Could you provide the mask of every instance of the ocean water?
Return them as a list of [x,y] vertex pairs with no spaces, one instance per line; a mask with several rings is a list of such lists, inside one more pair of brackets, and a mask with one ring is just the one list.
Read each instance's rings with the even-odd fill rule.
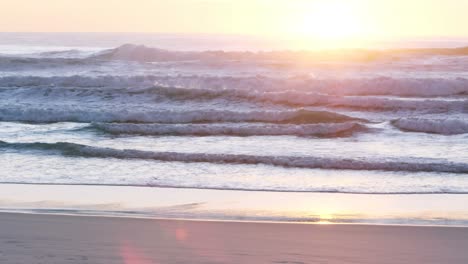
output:
[[278,46],[236,38],[200,36],[159,35],[35,34],[1,33],[0,47],[0,183],[142,186],[275,192],[342,193],[377,195],[427,194],[468,195],[468,50],[450,46],[444,49],[362,50],[327,52],[286,50],[274,51]]

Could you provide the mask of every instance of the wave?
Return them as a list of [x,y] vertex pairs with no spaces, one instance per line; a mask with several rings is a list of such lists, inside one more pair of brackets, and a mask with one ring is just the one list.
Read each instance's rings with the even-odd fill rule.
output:
[[426,172],[468,173],[468,164],[463,163],[417,160],[412,162],[393,160],[375,161],[356,159],[339,159],[333,158],[311,157],[271,156],[265,156],[226,154],[189,153],[167,152],[157,152],[126,149],[121,150],[117,149],[97,147],[65,142],[51,143],[11,143],[0,141],[0,148],[27,151],[45,151],[51,154],[58,154],[67,156],[105,158],[128,159],[139,159],[178,162],[197,163],[201,162],[210,163],[237,164],[259,164],[295,168],[312,168],[346,170],[370,170],[393,171]]
[[116,135],[125,134],[152,135],[166,135],[189,136],[215,136],[219,135],[242,136],[272,136],[281,135],[304,136],[333,137],[350,135],[356,132],[363,131],[366,129],[363,125],[353,122],[346,123],[295,125],[282,125],[272,124],[250,123],[229,123],[207,124],[127,124],[105,123],[95,123],[90,126],[100,131]]
[[172,51],[156,48],[152,48],[141,45],[125,44],[116,48],[103,51],[95,55],[94,58],[112,60],[127,60],[148,62],[157,61],[182,61],[198,59],[202,59],[205,52],[190,52]]
[[418,99],[386,98],[371,96],[338,96],[312,92],[304,92],[291,90],[287,91],[267,92],[255,90],[201,89],[192,88],[162,87],[153,87],[132,93],[142,93],[155,94],[173,100],[210,100],[214,99],[243,100],[254,102],[280,104],[292,106],[315,106],[338,107],[355,109],[374,110],[386,111],[391,110],[418,110],[449,111],[457,111],[468,112],[468,100],[427,99]]
[[443,119],[436,119],[414,118],[400,118],[400,119],[392,121],[393,125],[398,128],[405,131],[418,132],[430,133],[446,135],[450,135],[463,134],[468,133],[468,123],[466,120],[456,119],[449,119],[451,118]]
[[51,77],[29,76],[10,76],[0,77],[0,87],[47,87],[70,88],[128,88],[149,87],[153,86],[158,77],[154,76],[114,76],[108,75],[96,77],[74,75],[72,76],[55,76]]
[[71,49],[61,50],[45,51],[39,52],[35,54],[31,54],[31,57],[48,58],[84,58],[82,59],[89,58],[95,56],[101,52],[102,52],[102,49],[97,49],[95,48],[91,49],[87,48],[89,49]]
[[94,47],[95,48],[87,47],[71,48],[57,47],[53,49],[41,47],[42,50],[34,52],[27,51],[27,52],[8,54],[0,54],[2,56],[29,58],[77,58],[111,60],[119,60],[147,62],[168,61],[184,61],[195,60],[206,61],[221,60],[226,61],[230,60],[265,61],[284,61],[307,62],[327,61],[360,62],[369,62],[388,59],[394,60],[400,58],[423,56],[464,56],[468,55],[468,47],[453,48],[413,49],[376,50],[354,49],[348,49],[323,51],[301,50],[302,51],[292,50],[260,51],[255,52],[251,51],[230,51],[216,50],[194,51],[185,51],[169,50],[142,45],[132,44],[124,44],[115,48],[106,49]]
[[100,62],[96,60],[84,59],[80,58],[52,57],[48,58],[34,57],[16,57],[0,56],[0,70],[5,71],[21,71],[35,69],[54,68],[58,68],[66,66],[79,66],[98,65],[104,62]]
[[243,77],[218,77],[196,76],[172,76],[153,79],[155,84],[160,86],[171,87],[206,89],[224,89],[251,90],[265,92],[278,92],[289,91],[300,96],[305,93],[318,93],[327,95],[344,96],[364,96],[362,95],[385,96],[426,97],[468,95],[468,79],[462,78],[446,79],[448,78],[395,78],[387,77],[365,78],[349,78],[321,79],[305,76],[290,78],[276,78],[263,76]]
[[45,122],[108,122],[131,123],[200,123],[223,122],[256,122],[269,123],[292,124],[334,123],[354,121],[365,121],[365,120],[327,111],[312,111],[303,109],[290,111],[256,111],[246,112],[224,111],[153,111],[149,110],[141,112],[131,112],[127,110],[115,111],[109,111],[76,108],[68,109],[62,105],[58,110],[50,107],[39,108],[9,107],[4,106],[0,111],[0,121]]
[[317,51],[267,51],[254,52],[246,51],[242,52],[228,51],[175,51],[132,44],[125,44],[116,48],[103,51],[93,56],[100,59],[123,60],[128,60],[149,62],[160,61],[203,60],[290,60],[302,62],[310,62],[327,60],[328,61],[351,61],[364,62],[375,61],[381,59],[386,59],[395,58],[395,56],[426,55],[464,56],[468,54],[468,47],[437,49],[410,49],[388,50],[368,50],[360,49]]
[[[64,98],[78,100],[88,98],[94,101],[106,101],[110,100],[124,102],[128,102],[130,97],[143,103],[152,103],[158,101],[190,101],[207,102],[215,100],[227,100],[231,102],[262,103],[294,107],[303,107],[312,106],[353,109],[371,111],[391,111],[398,110],[444,112],[468,112],[468,99],[442,98],[427,99],[423,98],[401,98],[366,96],[338,96],[309,92],[290,91],[264,92],[256,90],[216,89],[206,89],[166,87],[156,87],[147,88],[118,88],[98,89],[94,87],[83,87],[79,89],[70,87],[56,88],[46,87],[24,88],[0,88],[0,96],[25,100],[29,99],[38,100],[45,97],[50,102]],[[95,82],[87,83],[83,79],[82,86],[92,86]],[[116,85],[124,85],[124,82],[117,82]],[[74,78],[69,78],[68,82],[73,82]],[[103,81],[100,85],[110,84]]]
[[0,54],[0,70],[5,71],[21,71],[33,69],[56,68],[67,66],[83,66],[104,64],[108,62],[93,58],[96,54],[100,54],[96,50],[87,48],[83,50],[77,49],[43,51],[30,53],[16,54]]
[[[187,90],[174,91],[174,97],[176,92],[211,93],[215,97],[217,92],[221,94],[227,90],[238,91],[253,91],[257,93],[272,93],[268,96],[274,98],[276,92],[277,101],[281,101],[282,93],[286,93],[292,103],[304,103],[304,100],[316,100],[317,94],[333,96],[389,96],[422,97],[455,96],[468,95],[468,79],[462,78],[449,79],[441,78],[392,78],[388,77],[343,79],[318,79],[305,76],[294,78],[278,78],[262,76],[238,77],[222,77],[198,75],[151,75],[123,76],[103,75],[94,77],[88,76],[75,75],[71,76],[40,77],[36,76],[10,76],[0,77],[0,87],[55,87],[64,88],[68,87],[79,88],[123,88],[134,89],[139,88],[166,87],[187,88]],[[198,89],[202,91],[188,91],[188,89]]]

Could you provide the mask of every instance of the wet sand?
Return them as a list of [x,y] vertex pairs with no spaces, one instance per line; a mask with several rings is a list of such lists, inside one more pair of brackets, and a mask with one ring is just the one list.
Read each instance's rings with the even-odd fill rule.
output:
[[240,191],[196,189],[119,186],[50,185],[24,184],[0,184],[0,212],[35,213],[135,217],[175,219],[226,220],[290,222],[322,222],[368,224],[440,225],[447,226],[468,226],[468,195],[433,194],[389,195],[348,194],[330,193],[305,193]]
[[468,263],[468,228],[360,225],[329,225],[223,222],[164,220],[77,216],[0,213],[0,263],[78,263],[109,264],[117,263],[132,264],[167,263],[362,263],[412,263],[445,263]]

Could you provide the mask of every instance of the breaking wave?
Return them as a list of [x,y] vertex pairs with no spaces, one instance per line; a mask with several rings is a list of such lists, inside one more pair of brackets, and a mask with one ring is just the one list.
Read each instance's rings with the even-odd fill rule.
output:
[[95,60],[77,58],[69,57],[71,58],[61,57],[54,58],[26,57],[4,57],[0,56],[0,70],[5,71],[22,71],[30,69],[56,68],[60,68],[66,66],[85,66],[103,63]]
[[380,51],[376,50],[366,50],[362,49],[356,50],[338,50],[325,52],[303,51],[271,51],[251,52],[247,51],[241,52],[227,51],[175,51],[132,44],[125,44],[116,48],[102,51],[93,57],[102,59],[144,61],[144,62],[161,61],[203,60],[273,60],[284,60],[307,61],[328,60],[351,61],[371,61],[398,56],[419,55],[444,55],[449,56],[462,55],[468,55],[468,47],[439,49],[408,49]]
[[63,88],[67,87],[80,88],[150,88],[155,86],[164,87],[171,87],[191,89],[196,89],[211,93],[227,93],[222,90],[269,92],[287,92],[291,97],[296,96],[293,102],[303,103],[300,98],[305,95],[307,99],[316,94],[339,96],[390,96],[425,97],[468,95],[468,79],[462,78],[449,79],[441,78],[392,78],[388,77],[343,79],[320,79],[308,77],[286,78],[278,78],[261,76],[232,77],[193,75],[152,75],[122,76],[104,75],[92,77],[88,76],[75,75],[69,76],[41,77],[37,76],[8,76],[0,77],[0,87],[56,87]]
[[453,100],[441,99],[416,99],[386,98],[371,96],[337,96],[320,93],[310,92],[304,92],[291,90],[272,92],[266,92],[255,90],[201,89],[192,88],[160,87],[153,87],[132,93],[142,93],[155,94],[173,100],[210,100],[214,99],[243,100],[254,102],[258,102],[280,104],[296,106],[316,106],[339,107],[356,109],[375,110],[422,110],[445,111],[457,111],[468,112],[468,100],[464,99]]
[[56,154],[68,156],[104,158],[129,159],[140,159],[164,161],[195,163],[201,162],[212,163],[237,164],[259,164],[295,168],[310,168],[352,170],[370,170],[393,171],[427,172],[468,173],[468,164],[419,159],[413,161],[409,160],[402,161],[398,160],[380,160],[344,159],[313,157],[270,156],[224,154],[190,153],[166,152],[156,152],[127,149],[121,150],[117,149],[96,147],[72,143],[61,142],[55,143],[9,143],[0,141],[0,148],[9,149],[14,149],[22,151],[45,151],[51,154]]
[[414,118],[403,118],[396,120],[392,121],[393,125],[398,128],[405,131],[418,132],[430,133],[446,135],[452,135],[468,133],[468,123],[466,120],[456,119],[449,119],[451,118],[443,119],[436,119]]
[[0,77],[0,87],[46,87],[69,88],[129,88],[148,87],[153,86],[156,79],[154,76],[136,76],[132,77],[120,76],[111,76],[111,75],[95,77],[75,75],[73,76],[55,76],[51,77],[29,76],[10,76]]
[[314,92],[294,90],[270,91],[265,91],[254,89],[231,89],[221,88],[215,89],[185,88],[158,86],[154,86],[154,79],[149,80],[144,77],[136,77],[130,78],[109,76],[105,77],[93,78],[77,76],[69,77],[29,77],[25,78],[17,77],[0,77],[0,92],[0,96],[7,98],[31,98],[37,100],[45,96],[50,102],[63,98],[81,100],[85,97],[90,99],[103,101],[118,98],[125,103],[130,96],[141,95],[143,100],[196,101],[225,100],[233,102],[267,103],[272,104],[298,107],[315,106],[322,106],[336,108],[343,108],[373,111],[384,111],[407,110],[446,112],[468,112],[468,99],[462,98],[405,98],[370,96],[340,96]]
[[333,137],[350,135],[356,132],[363,131],[366,129],[363,125],[353,122],[345,122],[347,123],[327,124],[287,125],[275,124],[253,123],[229,123],[207,124],[138,124],[98,123],[92,124],[91,127],[107,133],[119,135],[124,134],[153,135],[195,136],[215,136],[219,135],[242,136],[272,136],[281,135],[304,136]]
[[4,107],[0,109],[0,121],[45,122],[110,122],[133,123],[194,123],[227,122],[253,122],[295,124],[332,123],[336,123],[352,121],[364,121],[364,120],[332,112],[322,111],[312,111],[303,109],[299,110],[283,111],[258,111],[246,112],[224,111],[189,111],[185,112],[175,111],[152,111],[132,112],[125,110],[120,111],[83,109],[76,108],[68,109],[61,107],[61,109],[47,108],[32,108]]

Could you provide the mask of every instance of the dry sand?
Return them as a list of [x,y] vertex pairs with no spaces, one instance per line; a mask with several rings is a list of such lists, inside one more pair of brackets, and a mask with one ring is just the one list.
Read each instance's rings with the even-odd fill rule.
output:
[[468,264],[468,228],[352,225],[318,225],[296,224],[213,222],[141,219],[73,216],[0,213],[0,264],[23,263],[27,264],[38,263],[78,263],[109,264],[115,263],[136,264],[163,263],[362,263],[411,263]]

